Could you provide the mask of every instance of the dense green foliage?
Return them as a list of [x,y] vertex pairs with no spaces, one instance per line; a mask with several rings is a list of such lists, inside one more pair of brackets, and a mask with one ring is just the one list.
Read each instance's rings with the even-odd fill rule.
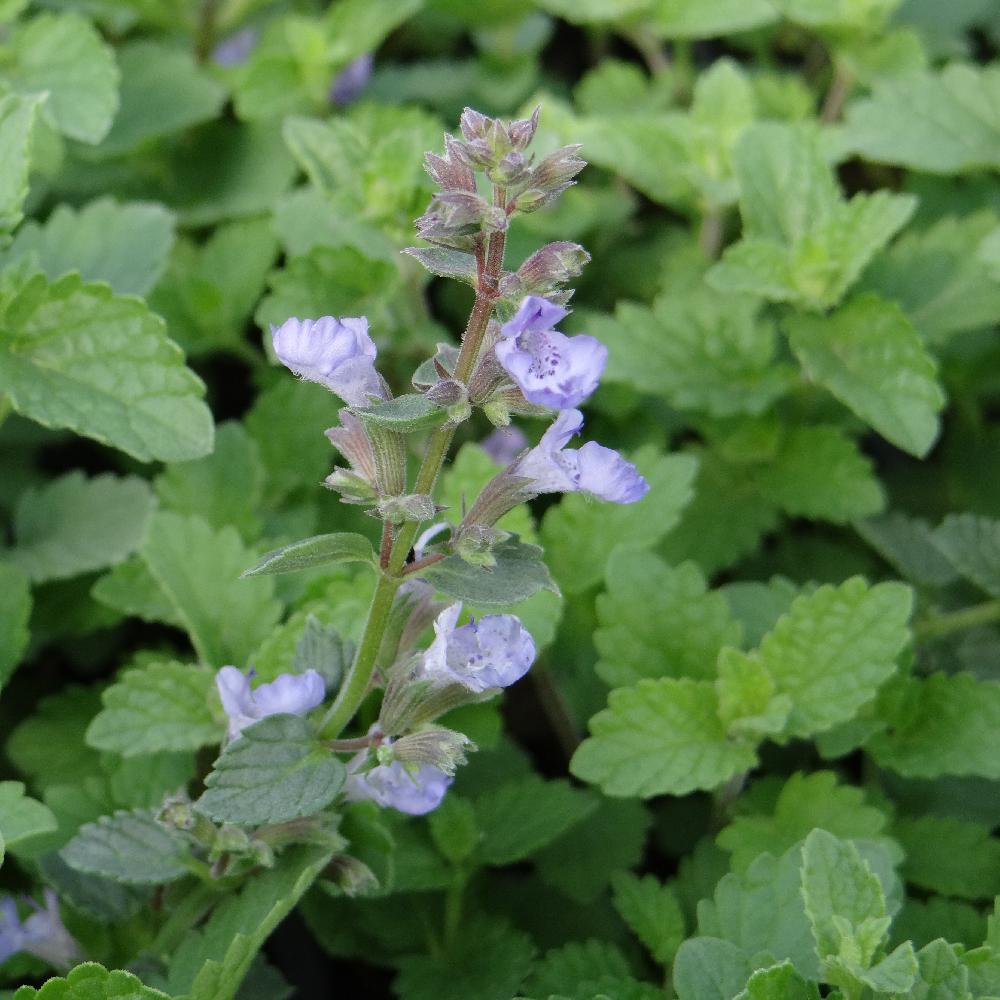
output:
[[[0,907],[0,1000],[240,1000],[348,996],[432,1000],[870,1000],[981,1000],[1000,990],[1000,536],[1000,13],[994,0],[260,0],[0,0],[0,605],[0,899],[52,898],[75,945],[68,956],[2,955],[4,910]],[[450,553],[421,576],[474,614],[514,610],[534,637],[540,658],[517,689],[448,711],[445,724],[477,745],[441,805],[423,818],[340,799],[346,764],[305,716],[266,717],[229,745],[215,671],[231,663],[264,681],[316,669],[332,693],[365,654],[367,609],[378,608],[387,560],[379,523],[320,487],[337,458],[322,430],[338,422],[338,399],[276,364],[268,328],[291,317],[366,316],[395,399],[366,409],[365,426],[416,458],[452,414],[417,392],[437,344],[457,344],[473,303],[474,257],[439,247],[404,256],[434,188],[422,164],[467,105],[509,119],[541,109],[535,156],[578,142],[589,166],[559,201],[512,221],[505,254],[511,272],[543,244],[572,240],[590,251],[565,329],[598,337],[610,350],[602,385],[587,405],[588,433],[632,459],[652,488],[639,504],[599,504],[581,493],[542,497],[505,515],[491,568]],[[460,425],[435,498],[453,525],[500,467],[480,444],[492,428],[480,409]],[[369,52],[375,69],[359,95],[334,101],[330,84]],[[383,716],[369,697],[345,743]],[[515,417],[533,444],[546,425]]]

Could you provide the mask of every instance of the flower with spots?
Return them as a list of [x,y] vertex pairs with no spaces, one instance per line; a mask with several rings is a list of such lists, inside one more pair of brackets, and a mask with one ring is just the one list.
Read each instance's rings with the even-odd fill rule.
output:
[[516,616],[506,614],[485,616],[480,620],[455,628],[463,605],[456,602],[440,613],[434,623],[435,639],[424,654],[417,676],[442,682],[459,684],[474,693],[508,687],[527,673],[536,657],[535,641]]
[[[348,801],[370,800],[385,808],[391,808],[410,815],[423,815],[434,810],[441,802],[454,779],[443,771],[429,763],[409,768],[398,760],[380,764],[368,770],[361,770],[368,758],[368,751],[362,751],[348,763],[348,776],[345,786],[345,796]],[[392,741],[387,739],[384,744],[390,746]]]
[[325,685],[322,677],[316,670],[308,670],[301,674],[281,674],[272,682],[263,684],[252,690],[250,686],[250,677],[233,666],[224,666],[217,672],[216,683],[224,709],[229,719],[228,738],[233,740],[248,726],[266,717],[278,714],[304,715],[322,703],[325,696]]
[[303,379],[319,383],[338,395],[350,406],[363,407],[370,405],[370,397],[387,398],[388,391],[384,381],[373,366],[377,350],[368,333],[368,320],[364,317],[338,318],[328,316],[315,320],[291,318],[280,326],[271,328],[275,354],[284,365]]
[[607,349],[600,341],[587,335],[567,336],[552,328],[568,314],[566,310],[538,296],[527,296],[514,317],[501,327],[501,339],[495,346],[496,359],[518,386],[528,403],[563,410],[578,406],[593,393],[597,387],[607,360]]

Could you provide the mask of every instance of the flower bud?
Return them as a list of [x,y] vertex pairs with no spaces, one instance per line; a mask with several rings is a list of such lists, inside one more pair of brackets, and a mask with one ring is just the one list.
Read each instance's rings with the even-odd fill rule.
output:
[[447,155],[442,157],[430,152],[425,154],[425,168],[433,180],[445,191],[460,191],[475,192],[475,180],[473,172],[464,160],[454,153],[455,141],[449,136],[445,136]]
[[528,175],[529,167],[529,162],[520,152],[512,151],[502,157],[495,168],[488,171],[488,176],[493,183],[506,187],[518,183]]
[[541,208],[554,199],[550,193],[537,189],[529,189],[517,195],[512,204],[513,210],[524,214],[528,214]]
[[532,172],[532,186],[544,192],[563,191],[586,165],[586,161],[575,155],[582,147],[577,144],[563,147],[543,158]]
[[339,493],[342,502],[347,504],[364,505],[375,502],[378,497],[377,491],[365,480],[351,471],[336,466],[334,471],[324,479],[324,484],[327,488]]
[[369,897],[375,895],[381,888],[378,879],[369,866],[359,859],[347,854],[334,857],[324,871],[323,887],[334,895],[342,895],[348,898]]
[[455,551],[465,562],[474,565],[492,568],[497,564],[493,554],[493,547],[510,537],[510,533],[482,524],[471,523],[457,533],[454,546]]
[[509,125],[507,130],[512,148],[516,151],[521,152],[530,144],[536,132],[540,114],[540,106],[536,106],[530,118],[512,121]]
[[377,513],[380,518],[396,525],[409,521],[419,522],[429,520],[440,510],[428,494],[410,494],[405,495],[383,497],[377,506]]
[[493,120],[467,106],[463,111],[460,118],[460,126],[463,136],[470,142],[477,139],[485,140]]
[[451,406],[457,403],[464,403],[467,399],[466,387],[459,381],[449,378],[442,378],[428,389],[425,394],[428,400],[439,406]]
[[[526,259],[518,269],[515,276],[518,294],[550,297],[550,293],[581,273],[583,268],[591,259],[590,254],[579,245],[571,242],[560,241],[548,244],[542,247]],[[501,287],[502,294],[508,294],[508,287]]]
[[498,394],[482,405],[482,409],[484,413],[494,427],[506,427],[510,425],[510,415],[511,411],[504,394]]
[[411,733],[396,740],[390,747],[386,747],[394,759],[406,765],[430,765],[450,776],[454,775],[458,767],[467,762],[466,752],[476,751],[476,745],[463,734],[446,728],[433,728]]
[[226,854],[246,854],[250,848],[250,839],[248,834],[238,827],[230,824],[225,824],[218,828],[210,853],[210,859],[215,860]]

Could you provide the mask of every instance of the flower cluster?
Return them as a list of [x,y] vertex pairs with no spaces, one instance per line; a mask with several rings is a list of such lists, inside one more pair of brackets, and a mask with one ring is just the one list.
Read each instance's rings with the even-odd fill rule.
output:
[[0,964],[19,952],[29,953],[57,968],[69,968],[78,956],[77,944],[62,923],[57,896],[50,888],[44,892],[44,907],[29,899],[25,902],[33,911],[25,920],[20,919],[15,901],[8,897],[0,898]]

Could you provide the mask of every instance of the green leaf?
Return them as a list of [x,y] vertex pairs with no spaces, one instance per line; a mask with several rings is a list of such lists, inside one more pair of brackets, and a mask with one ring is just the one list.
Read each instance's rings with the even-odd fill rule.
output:
[[865,746],[878,764],[908,777],[931,778],[947,775],[976,775],[995,780],[1000,779],[1000,749],[995,738],[1000,722],[1000,683],[980,680],[969,674],[948,675],[937,673],[924,678],[906,678],[886,691],[879,704],[879,713],[888,725],[885,731],[875,735]]
[[183,628],[184,623],[174,604],[153,577],[142,558],[134,556],[117,565],[108,573],[98,578],[91,590],[91,595],[95,600],[128,616],[134,616],[150,622],[159,622]]
[[480,915],[464,922],[457,940],[441,953],[435,956],[407,955],[399,961],[399,975],[393,985],[401,1000],[468,1000],[474,996],[477,1000],[507,1000],[515,994],[531,967],[536,949],[527,934],[509,927],[504,921]]
[[949,514],[931,536],[933,543],[960,575],[994,597],[1000,597],[1000,520],[969,514]]
[[477,279],[476,260],[473,254],[445,247],[432,246],[423,248],[406,248],[403,252],[413,257],[433,275],[460,280],[475,286]]
[[547,12],[576,24],[586,24],[621,21],[637,16],[647,14],[653,5],[652,0],[581,0],[575,3],[570,0],[542,0],[538,5]]
[[658,32],[668,38],[699,38],[712,37],[745,31],[764,26],[777,20],[778,16],[775,6],[766,0],[714,0],[709,5],[700,0],[662,0],[654,6],[651,15],[652,21]]
[[662,884],[652,874],[641,877],[623,871],[613,879],[613,901],[616,909],[646,947],[658,963],[666,965],[672,962],[685,936],[685,921],[677,896],[670,887]]
[[719,715],[730,737],[758,740],[779,734],[785,729],[792,706],[792,701],[788,694],[777,692],[775,681],[766,668],[759,660],[732,647],[726,647],[720,651],[717,664],[718,675],[714,684],[719,704]]
[[167,985],[172,995],[188,997],[192,1000],[230,1000],[265,941],[297,904],[330,860],[330,847],[294,846],[284,851],[273,868],[255,874],[236,892],[227,895],[202,926],[189,932],[171,957]]
[[728,740],[719,716],[716,694],[710,683],[686,679],[643,680],[633,687],[615,689],[609,694],[608,707],[590,719],[591,736],[578,747],[571,761],[571,772],[582,780],[599,784],[606,794],[618,796],[684,795],[693,790],[715,788],[733,776],[753,767],[757,760],[752,746]]
[[892,511],[880,517],[872,518],[856,523],[855,528],[864,540],[904,577],[919,585],[938,587],[946,586],[955,580],[957,574],[940,550],[934,532],[926,521],[912,517],[899,511]]
[[980,824],[944,816],[927,815],[915,818],[898,820],[893,827],[893,835],[900,843],[906,855],[902,870],[903,877],[911,884],[943,895],[971,899],[991,898],[1000,893],[1000,839],[991,836],[988,828]]
[[374,558],[371,542],[363,535],[348,533],[334,533],[301,540],[265,554],[255,565],[241,574],[245,577],[291,572],[325,565],[348,562],[372,562]]
[[732,853],[731,864],[734,871],[745,872],[757,857],[764,853],[780,856],[814,829],[822,829],[844,839],[861,838],[875,840],[881,836],[887,823],[887,816],[879,809],[866,803],[864,792],[853,786],[839,784],[836,775],[829,771],[819,771],[809,774],[797,773],[791,776],[781,789],[771,815],[739,815],[720,832],[716,840],[719,845]]
[[846,150],[876,161],[907,166],[917,170],[936,173],[954,173],[1000,167],[1000,123],[995,112],[1000,95],[1000,68],[951,64],[936,72],[910,73],[898,79],[886,79],[876,84],[872,98],[856,102],[849,107],[843,137]]
[[854,846],[823,830],[814,830],[805,840],[802,855],[802,894],[820,960],[837,959],[852,942],[858,953],[857,961],[867,968],[888,927],[885,901],[880,883]]
[[153,512],[155,500],[146,482],[136,477],[119,478],[106,473],[88,480],[81,472],[72,472],[50,482],[41,489],[29,489],[18,501],[14,521],[16,544],[6,555],[36,582],[67,578],[112,565],[123,560],[138,548]]
[[13,33],[8,42],[11,65],[5,65],[5,74],[13,91],[33,95],[47,94],[46,110],[51,113],[60,131],[71,138],[93,144],[99,142],[107,135],[118,107],[118,91],[119,74],[113,52],[90,22],[76,13],[36,15]]
[[792,709],[787,728],[789,735],[805,736],[824,731],[851,718],[863,704],[871,700],[882,683],[896,671],[895,658],[909,641],[907,625],[913,597],[909,588],[899,583],[884,583],[869,587],[862,578],[855,577],[836,588],[827,584],[811,594],[797,597],[789,610],[762,641],[756,655],[774,679],[778,691],[792,697]]
[[679,1000],[731,1000],[743,989],[751,970],[746,958],[741,951],[729,942],[711,937],[697,937],[689,939],[682,944],[678,951],[673,971],[674,986]]
[[29,986],[21,986],[13,995],[12,1000],[170,1000],[167,994],[142,984],[136,976],[123,970],[109,971],[97,963],[85,962],[75,967],[63,978],[51,978],[39,990]]
[[160,512],[154,516],[140,552],[153,577],[174,606],[202,663],[215,667],[230,664],[242,665],[279,620],[281,606],[274,598],[274,585],[272,580],[242,580],[239,575],[252,560],[252,553],[243,546],[235,529],[229,526],[215,532],[199,517]]
[[574,788],[566,781],[545,781],[533,775],[501,785],[479,796],[474,802],[477,823],[482,835],[476,856],[484,865],[502,866],[527,858],[559,837],[592,814],[598,805],[593,795]]
[[0,635],[0,690],[13,674],[28,644],[30,636],[28,626],[32,604],[29,577],[18,567],[8,562],[0,562],[0,622],[5,623]]
[[828,425],[791,427],[785,435],[772,462],[761,466],[755,477],[763,495],[794,517],[804,517],[842,523],[879,513],[884,509],[886,498],[869,459],[860,452],[855,441],[839,428]]
[[813,980],[819,978],[819,966],[809,923],[806,918],[801,890],[801,846],[797,844],[779,858],[766,854],[760,855],[743,874],[730,873],[721,878],[711,891],[711,899],[703,899],[697,905],[699,934],[725,939],[738,947],[747,955],[769,954],[778,960],[789,960],[803,977]]
[[29,98],[11,94],[2,94],[0,98],[0,146],[6,151],[0,174],[0,241],[8,233],[15,229],[23,217],[22,207],[28,192],[29,173],[31,162],[31,141],[37,111],[42,99],[35,97]]
[[951,941],[965,945],[970,950],[979,947],[986,935],[986,919],[977,907],[969,903],[933,896],[925,900],[907,899],[894,921],[892,929],[893,943],[911,939],[915,947],[921,947],[943,937]]
[[919,966],[919,980],[914,989],[914,994],[930,1000],[952,1000],[952,998],[965,998],[971,995],[968,991],[968,972],[957,955],[954,946],[941,939],[927,943],[916,955]]
[[937,367],[900,307],[868,293],[851,300],[827,318],[792,316],[785,322],[791,345],[809,377],[824,387],[893,444],[921,458],[930,449],[939,431],[938,415],[946,400],[936,377]]
[[198,67],[190,51],[146,40],[130,41],[117,51],[121,73],[121,104],[112,126],[100,148],[101,154],[116,155],[128,152],[145,141],[170,134],[216,117],[225,99],[225,89]]
[[692,562],[670,567],[652,553],[617,549],[609,559],[606,572],[607,591],[597,597],[596,608],[599,625],[593,640],[601,658],[595,669],[610,687],[626,686],[646,677],[715,677],[716,658],[723,645],[739,645],[742,632],[721,592],[707,592],[705,577]]
[[297,715],[274,715],[249,726],[237,739],[226,747],[206,779],[206,790],[196,804],[199,809],[216,821],[248,825],[282,822],[317,813],[336,798],[345,780],[345,764],[320,743],[310,722]]
[[187,846],[182,834],[159,823],[150,810],[137,810],[130,812],[121,811],[83,826],[61,852],[62,859],[78,872],[102,876],[127,885],[155,885],[173,881],[189,873],[185,861]]
[[632,971],[628,960],[619,947],[608,942],[597,940],[590,940],[585,942],[571,942],[561,947],[548,951],[542,959],[537,962],[525,987],[525,992],[533,996],[548,997],[567,994],[593,996],[597,991],[592,985],[606,978],[627,978]]
[[57,827],[57,819],[51,810],[44,804],[25,795],[25,784],[15,781],[0,781],[0,863],[2,863],[5,849],[9,850],[24,841],[39,835],[54,832]]
[[70,272],[77,272],[83,280],[107,282],[118,295],[143,295],[149,292],[164,270],[174,237],[174,218],[166,209],[155,203],[133,202],[120,204],[107,196],[91,202],[78,211],[60,204],[42,225],[31,219],[20,228],[13,243],[2,258],[7,263],[26,257],[52,281]]
[[677,409],[703,411],[717,417],[761,413],[789,389],[793,373],[791,367],[775,360],[776,338],[774,324],[758,316],[759,303],[756,299],[728,296],[700,289],[682,298],[672,294],[659,297],[650,308],[627,302],[618,305],[614,318],[601,316],[588,317],[587,330],[608,346],[610,355],[604,381],[622,383],[649,394],[662,396]]
[[430,402],[424,395],[416,393],[401,396],[357,411],[357,415],[367,427],[380,428],[406,434],[434,428],[445,422],[447,418],[447,411]]
[[142,461],[191,459],[206,454],[212,447],[212,422],[209,410],[201,398],[205,389],[199,378],[184,365],[182,353],[165,334],[163,324],[139,299],[115,296],[107,285],[85,284],[74,274],[49,284],[39,274],[26,282],[6,304],[0,299],[0,388],[8,394],[17,412],[49,427],[66,427],[127,452]]
[[650,484],[650,493],[643,501],[628,505],[601,503],[574,493],[564,496],[559,504],[548,509],[543,519],[541,532],[549,564],[560,587],[570,594],[582,592],[600,581],[612,551],[618,545],[640,548],[651,548],[677,524],[683,509],[690,500],[697,462],[693,456],[684,454],[662,455],[647,447],[633,456],[635,463]]
[[736,995],[738,1000],[819,1000],[819,991],[816,985],[802,978],[791,963],[787,962],[765,969],[758,969],[751,976],[744,991]]
[[938,343],[957,333],[981,329],[1000,321],[1000,281],[986,254],[989,239],[996,239],[998,219],[993,212],[984,211],[965,216],[946,216],[921,232],[906,232],[889,248],[872,262],[861,283],[862,288],[899,303],[925,342]]
[[593,903],[607,888],[615,871],[633,868],[642,861],[651,818],[648,811],[640,802],[627,800],[610,801],[602,798],[596,810],[588,816],[585,823],[578,823],[535,855],[533,859],[540,878],[548,885],[554,886],[575,903],[585,905]]
[[152,663],[126,671],[115,684],[104,690],[102,697],[104,708],[91,722],[86,735],[87,744],[97,749],[113,751],[127,757],[167,750],[173,751],[194,750],[220,742],[222,734],[221,727],[210,711],[208,697],[213,684],[213,676],[207,670],[174,661]]
[[492,567],[477,566],[467,563],[457,555],[450,556],[424,570],[421,575],[441,593],[483,609],[493,609],[518,603],[543,590],[558,591],[542,558],[542,550],[537,546],[524,544],[512,538],[501,543],[494,548],[492,554],[497,563]]

